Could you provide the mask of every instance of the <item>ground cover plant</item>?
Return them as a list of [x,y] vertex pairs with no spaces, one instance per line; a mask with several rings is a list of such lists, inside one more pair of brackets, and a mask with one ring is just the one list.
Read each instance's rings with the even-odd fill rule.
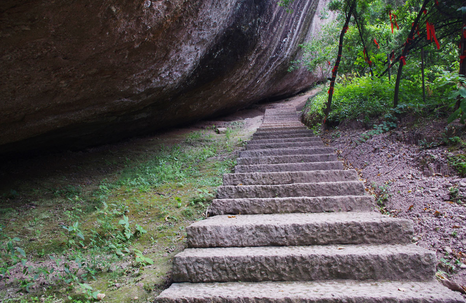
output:
[[91,302],[99,300],[106,302],[144,302],[152,300],[168,283],[172,256],[184,248],[186,226],[205,217],[207,207],[215,195],[215,188],[221,184],[223,174],[231,171],[235,164],[236,152],[241,147],[249,134],[240,121],[228,124],[226,134],[216,134],[212,127],[181,132],[174,131],[166,135],[137,139],[133,142],[59,155],[42,156],[39,161],[31,159],[2,166],[0,196],[0,297],[2,302]]

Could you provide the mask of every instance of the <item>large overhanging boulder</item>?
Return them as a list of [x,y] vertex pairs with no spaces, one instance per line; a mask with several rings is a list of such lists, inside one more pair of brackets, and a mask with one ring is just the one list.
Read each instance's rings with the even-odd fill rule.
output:
[[287,72],[290,62],[299,58],[300,52],[298,45],[311,35],[319,18],[314,18],[319,0],[295,0],[290,14],[277,5],[277,0],[130,0],[1,0],[0,5],[0,154],[47,148],[78,148],[112,141],[133,135],[184,124],[244,107],[261,100],[296,94],[320,79],[305,70]]

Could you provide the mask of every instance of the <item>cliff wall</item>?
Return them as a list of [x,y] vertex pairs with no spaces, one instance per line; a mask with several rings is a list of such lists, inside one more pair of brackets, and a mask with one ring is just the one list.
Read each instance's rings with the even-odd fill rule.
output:
[[319,20],[315,15],[319,0],[295,0],[292,6],[293,13],[288,13],[273,0],[132,0],[2,0],[0,6],[0,154],[52,147],[77,148],[108,142],[134,135],[188,123],[207,117],[226,113],[264,99],[295,94],[319,80],[305,69],[287,73],[289,62],[300,58],[299,44],[312,35],[312,29]]

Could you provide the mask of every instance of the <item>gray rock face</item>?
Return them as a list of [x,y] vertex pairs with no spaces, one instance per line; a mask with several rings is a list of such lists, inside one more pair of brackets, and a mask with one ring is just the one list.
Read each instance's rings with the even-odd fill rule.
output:
[[160,0],[116,1],[91,0],[75,1],[3,0],[0,4],[0,79],[0,154],[49,147],[81,147],[119,139],[137,133],[148,132],[224,113],[253,103],[263,99],[294,94],[313,84],[318,78],[305,70],[287,73],[289,62],[300,58],[299,44],[312,35],[320,19],[314,17],[319,0],[297,0],[293,2],[293,13],[289,14],[273,0],[203,0],[197,1],[175,0]]

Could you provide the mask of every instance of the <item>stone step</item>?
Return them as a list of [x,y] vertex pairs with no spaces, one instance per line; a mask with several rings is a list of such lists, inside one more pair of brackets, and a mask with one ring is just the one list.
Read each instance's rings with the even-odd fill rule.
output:
[[155,302],[160,303],[197,303],[201,302],[232,303],[244,302],[253,303],[289,303],[293,302],[312,303],[367,303],[371,302],[376,303],[461,303],[465,302],[460,293],[452,291],[435,281],[421,282],[403,281],[389,282],[385,281],[365,282],[350,280],[339,280],[337,281],[323,281],[263,282],[254,283],[246,282],[206,283],[174,283],[166,290],[162,292]]
[[281,138],[286,139],[286,138],[290,139],[294,138],[301,137],[318,138],[311,132],[307,131],[307,132],[292,133],[288,133],[278,134],[274,133],[258,135],[254,135],[252,136],[252,140],[269,139],[274,139]]
[[286,115],[265,115],[263,121],[263,123],[271,123],[279,121],[287,121],[292,122],[294,123],[299,122],[298,117],[296,114],[290,114]]
[[187,241],[188,247],[196,248],[219,247],[285,246],[327,245],[336,244],[408,244],[412,241],[413,229],[411,220],[393,218],[373,212],[338,212],[336,213],[307,213],[251,215],[227,215],[211,217],[193,224],[187,228]]
[[260,134],[265,133],[276,132],[285,133],[303,131],[310,131],[306,126],[302,125],[298,126],[288,127],[281,127],[271,128],[269,127],[265,129],[261,128],[260,126],[259,130],[258,128],[255,134]]
[[295,123],[262,123],[261,128],[265,129],[266,128],[295,128],[300,127],[301,123],[297,122]]
[[246,282],[275,281],[308,281],[342,279],[356,280],[429,281],[433,279],[436,268],[436,258],[435,253],[414,245],[328,245],[324,246],[256,247],[204,248],[188,248],[174,257],[173,276],[174,282],[231,282],[242,281]]
[[335,212],[366,211],[364,212],[374,211],[376,207],[372,196],[367,195],[365,196],[339,196],[317,197],[296,197],[274,198],[247,198],[225,199],[214,199],[208,211],[209,215],[240,214],[263,214],[286,213],[312,213]]
[[327,147],[318,147],[298,148],[288,148],[266,149],[259,149],[244,151],[239,151],[239,157],[243,158],[246,157],[253,157],[270,156],[293,155],[317,154],[328,154],[336,152],[333,148]]
[[355,170],[329,170],[325,171],[309,171],[287,172],[272,172],[262,173],[258,172],[246,173],[232,173],[223,175],[223,186],[248,185],[273,185],[286,184],[301,183],[324,182],[351,181],[357,181],[359,178]]
[[322,147],[324,146],[322,141],[309,141],[305,142],[299,142],[277,143],[255,144],[247,144],[246,146],[246,150],[262,149],[283,148],[288,148],[295,147],[299,148],[308,147]]
[[252,136],[256,137],[273,135],[277,136],[278,135],[282,136],[286,135],[297,134],[309,134],[309,133],[313,134],[314,133],[310,130],[306,128],[292,129],[285,129],[279,128],[281,129],[267,129],[257,130],[255,134]]
[[322,139],[318,137],[312,137],[306,136],[304,137],[284,138],[278,138],[276,137],[272,139],[269,138],[265,139],[258,139],[254,138],[248,142],[248,145],[253,144],[260,144],[277,143],[298,142],[322,142]]
[[336,154],[318,154],[316,155],[296,155],[276,156],[254,157],[237,158],[237,165],[247,165],[266,164],[270,164],[293,163],[300,163],[334,161],[338,161]]
[[264,123],[277,123],[285,121],[286,122],[295,123],[299,123],[297,114],[293,116],[289,115],[291,116],[265,116],[263,122]]
[[329,196],[358,195],[364,195],[365,192],[363,183],[358,181],[347,181],[343,182],[330,182],[304,183],[277,185],[255,185],[233,186],[222,186],[218,187],[217,194],[217,199],[234,198],[265,198],[288,197],[306,197]]
[[333,162],[319,162],[299,163],[277,164],[270,164],[248,165],[239,165],[235,166],[235,173],[258,172],[273,172],[296,171],[303,171],[326,170],[343,170],[343,164],[339,161],[335,161]]

